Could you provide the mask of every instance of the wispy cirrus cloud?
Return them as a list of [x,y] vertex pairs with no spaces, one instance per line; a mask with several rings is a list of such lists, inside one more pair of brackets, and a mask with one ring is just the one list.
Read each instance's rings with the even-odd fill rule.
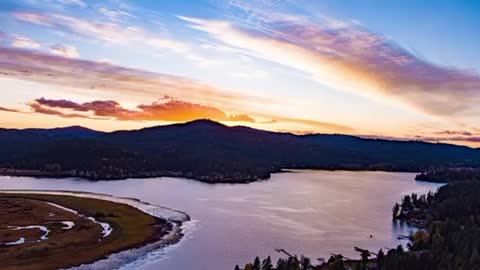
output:
[[11,34],[12,40],[11,45],[12,47],[21,48],[26,48],[35,49],[40,47],[41,46],[40,43],[28,37],[17,35],[13,34],[12,36]]
[[112,21],[117,22],[122,22],[126,20],[131,18],[135,18],[136,16],[128,12],[121,10],[116,10],[104,8],[99,8],[99,10],[98,10],[101,14],[105,16]]
[[56,55],[68,58],[75,58],[79,57],[79,54],[77,48],[73,46],[69,45],[55,44],[56,45],[51,45],[49,48],[51,53]]
[[29,12],[15,12],[14,15],[15,16],[17,20],[43,26],[49,27],[53,27],[55,24],[51,22],[51,19],[47,16],[46,16],[42,13],[37,12],[33,12],[27,11]]
[[243,102],[254,98],[235,92],[217,87],[201,82],[181,77],[118,66],[106,63],[61,57],[54,55],[39,52],[20,49],[0,47],[0,75],[13,78],[55,85],[72,87],[81,89],[87,93],[101,92],[132,95],[139,97],[151,98],[166,95],[175,96],[181,99],[199,99],[204,102],[211,103],[231,104],[237,102]]
[[87,5],[84,1],[80,0],[56,0],[57,2],[62,4],[78,6],[83,8],[87,7]]
[[112,100],[97,100],[89,102],[80,103],[68,100],[60,99],[50,99],[40,98],[28,103],[34,112],[45,114],[54,115],[67,118],[78,117],[84,118],[101,117],[99,119],[114,119],[124,121],[168,121],[172,122],[185,121],[189,121],[199,119],[209,119],[217,121],[256,122],[253,118],[245,114],[230,115],[217,108],[183,101],[169,97],[165,97],[160,101],[156,101],[149,104],[141,104],[137,106],[135,110],[124,108],[119,102]]
[[[351,133],[355,131],[355,129],[349,126],[336,123],[332,123],[328,122],[309,119],[305,119],[289,117],[269,114],[260,114],[260,116],[271,119],[270,123],[277,123],[275,122],[286,123],[290,123],[299,124],[311,127],[318,131],[318,129],[326,130],[331,131],[342,133]],[[305,131],[304,133],[316,133],[313,131]],[[301,131],[291,131],[296,133]]]
[[136,26],[124,26],[114,22],[93,21],[71,16],[55,13],[45,13],[30,11],[14,12],[14,17],[19,21],[38,25],[73,34],[77,36],[82,36],[99,40],[108,43],[127,45],[146,46],[158,50],[168,50],[179,53],[183,53],[190,50],[190,46],[187,44],[178,40],[168,38],[155,35],[140,27]]
[[[415,55],[387,38],[369,31],[354,23],[325,18],[320,22],[314,22],[305,17],[264,11],[246,6],[240,6],[243,12],[236,12],[227,20],[212,20],[179,16],[192,28],[201,31],[230,46],[241,49],[257,57],[281,64],[305,72],[321,83],[337,89],[347,90],[359,94],[396,100],[432,115],[450,116],[471,113],[478,113],[478,103],[480,99],[480,76],[477,71],[437,65]],[[239,8],[238,4],[233,8]]]

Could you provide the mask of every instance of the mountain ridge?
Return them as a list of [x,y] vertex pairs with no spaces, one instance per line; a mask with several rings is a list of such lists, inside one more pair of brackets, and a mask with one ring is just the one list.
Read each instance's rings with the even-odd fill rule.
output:
[[380,139],[368,139],[350,135],[330,134],[299,135],[261,130],[240,126],[231,127],[209,120],[197,120],[191,122],[129,130],[109,132],[99,132],[78,126],[50,129],[0,130],[0,166],[5,174],[25,175],[24,171],[33,171],[40,176],[65,177],[80,177],[98,180],[121,179],[126,178],[168,176],[191,178],[206,182],[247,182],[269,178],[271,173],[280,171],[284,168],[299,169],[321,169],[407,171],[415,172],[446,167],[480,167],[480,150],[462,146],[414,141],[399,141]]
[[319,137],[332,137],[347,138],[371,141],[396,142],[400,143],[409,142],[423,143],[433,145],[447,145],[457,147],[462,147],[480,151],[480,147],[477,148],[464,145],[460,145],[448,143],[432,142],[414,139],[394,139],[378,137],[379,138],[371,137],[364,137],[360,135],[354,135],[339,133],[321,133],[297,134],[283,131],[281,132],[257,129],[242,125],[228,126],[212,120],[206,119],[199,119],[186,122],[164,125],[160,125],[135,129],[123,129],[111,131],[102,131],[85,127],[80,125],[67,126],[63,127],[45,128],[26,128],[22,129],[12,128],[0,128],[0,131],[23,131],[43,133],[43,132],[47,133],[49,131],[53,133],[55,132],[72,131],[72,136],[75,130],[80,131],[95,133],[99,135],[133,132],[138,131],[149,131],[167,128],[192,126],[199,125],[206,125],[211,124],[211,128],[215,126],[230,129],[245,129],[260,133],[281,134],[304,138]]

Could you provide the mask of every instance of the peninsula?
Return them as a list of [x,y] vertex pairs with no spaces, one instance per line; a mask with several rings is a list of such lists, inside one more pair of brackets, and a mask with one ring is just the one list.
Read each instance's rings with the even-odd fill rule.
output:
[[67,268],[92,263],[115,253],[141,247],[151,243],[162,241],[169,244],[179,241],[182,235],[180,231],[174,229],[179,225],[167,220],[150,215],[130,205],[101,199],[75,196],[44,194],[40,192],[0,192],[0,260],[2,264],[2,269],[54,269]]

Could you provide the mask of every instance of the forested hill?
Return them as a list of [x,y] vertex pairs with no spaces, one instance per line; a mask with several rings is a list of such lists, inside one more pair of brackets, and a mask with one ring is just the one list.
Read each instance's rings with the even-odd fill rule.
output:
[[129,177],[174,176],[188,177],[207,182],[246,182],[269,177],[271,173],[287,168],[408,171],[421,171],[443,167],[480,167],[480,150],[466,147],[444,144],[436,144],[414,141],[394,141],[370,139],[363,139],[355,136],[318,134],[301,136],[288,133],[280,133],[258,130],[246,127],[229,127],[207,120],[198,120],[192,122],[127,131],[104,133],[80,127],[73,127],[53,129],[30,129],[22,130],[0,129],[0,165],[3,169],[0,173],[20,175],[78,176],[93,179],[119,179]]

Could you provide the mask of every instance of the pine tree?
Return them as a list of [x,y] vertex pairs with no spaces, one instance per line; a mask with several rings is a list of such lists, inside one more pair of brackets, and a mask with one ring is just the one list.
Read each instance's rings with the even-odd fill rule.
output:
[[286,261],[284,259],[280,258],[279,258],[276,265],[276,270],[286,270]]
[[377,265],[377,269],[380,270],[382,268],[384,257],[385,259],[385,255],[382,249],[380,249],[377,254],[377,259],[376,263]]
[[332,255],[328,261],[328,265],[330,270],[346,270],[343,260],[343,256],[341,255]]
[[252,270],[261,270],[261,263],[259,257],[256,257],[254,261]]
[[310,258],[302,256],[301,257],[300,261],[301,263],[301,270],[310,270],[312,267]]
[[267,258],[263,260],[262,264],[262,268],[260,269],[265,270],[273,270],[273,266],[271,261],[271,257],[269,255]]

